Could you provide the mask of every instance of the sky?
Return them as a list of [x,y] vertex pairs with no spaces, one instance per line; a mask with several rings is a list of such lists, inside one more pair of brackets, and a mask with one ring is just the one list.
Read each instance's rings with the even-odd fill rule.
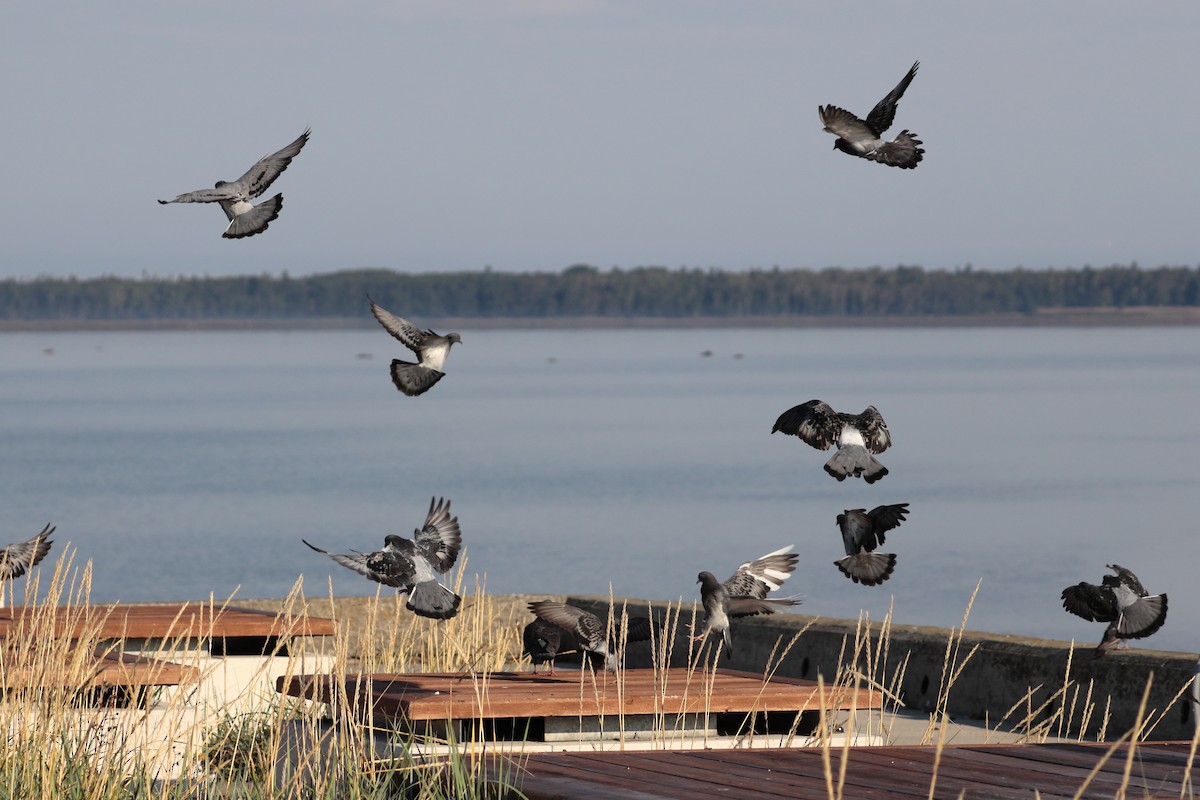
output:
[[[746,268],[919,265],[929,269],[1197,265],[1194,221],[1200,164],[1189,138],[1199,129],[1200,5],[1193,0],[1024,2],[843,2],[662,0],[306,0],[256,3],[64,0],[0,4],[0,79],[3,194],[0,199],[0,278],[324,273],[342,269],[558,271],[570,265]],[[269,191],[285,194],[283,213],[264,234],[241,240],[221,239],[226,220],[217,205],[158,205],[155,201],[240,176],[256,159],[286,145],[309,126],[313,139]],[[922,67],[901,103],[892,133],[911,128],[925,143],[926,157],[916,170],[894,169],[836,152],[817,118],[817,106],[832,102],[865,116],[919,58]]]

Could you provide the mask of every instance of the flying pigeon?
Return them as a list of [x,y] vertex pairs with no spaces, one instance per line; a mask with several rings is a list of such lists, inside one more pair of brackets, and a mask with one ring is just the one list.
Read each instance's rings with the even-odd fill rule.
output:
[[[549,601],[536,601],[528,604],[529,610],[538,618],[527,626],[524,632],[526,651],[535,656],[530,647],[531,629],[545,631],[542,627],[535,628],[538,622],[560,629],[574,638],[578,648],[595,657],[595,663],[602,663],[605,669],[615,672],[618,668],[620,660],[618,651],[623,638],[625,642],[647,641],[652,638],[657,626],[648,617],[629,617],[623,636],[619,624],[614,625],[612,630],[594,614],[584,609],[561,602]],[[553,644],[554,651],[541,660],[549,660],[553,675],[553,658],[559,651],[560,641]]]
[[907,74],[894,89],[876,105],[864,121],[852,113],[834,105],[819,106],[819,115],[825,131],[836,135],[835,149],[853,155],[904,169],[913,169],[923,159],[924,150],[919,146],[923,143],[909,130],[902,130],[890,143],[882,138],[885,131],[892,125],[899,101],[915,76],[920,63],[915,61]]
[[825,471],[840,482],[848,476],[861,477],[870,485],[888,474],[888,470],[872,455],[884,452],[891,444],[890,432],[881,415],[874,406],[868,406],[859,416],[836,411],[822,401],[814,399],[785,411],[776,421],[771,431],[797,436],[810,445],[821,450],[827,450],[833,444],[839,449],[824,466]]
[[799,556],[789,552],[793,547],[788,546],[741,565],[725,583],[720,583],[710,571],[699,572],[697,582],[701,584],[701,594],[705,617],[704,631],[692,638],[701,641],[711,633],[721,633],[727,652],[732,652],[732,638],[729,628],[729,618],[773,613],[783,608],[798,605],[801,601],[793,597],[766,599],[768,593],[778,589],[795,568]]
[[1082,582],[1062,590],[1063,609],[1086,620],[1109,623],[1102,640],[1094,653],[1100,657],[1110,646],[1122,647],[1125,639],[1148,637],[1159,630],[1165,622],[1168,608],[1167,594],[1150,595],[1131,571],[1117,564],[1105,565],[1117,574],[1104,576],[1100,586]]
[[837,523],[840,529],[846,556],[834,562],[840,571],[854,582],[869,586],[877,585],[887,580],[894,570],[896,562],[895,554],[874,552],[885,540],[885,533],[899,526],[906,518],[908,503],[899,504],[877,506],[868,513],[863,509],[848,509],[837,516]]
[[442,369],[446,358],[453,344],[462,342],[461,336],[456,331],[443,336],[431,330],[421,330],[405,319],[392,314],[368,298],[372,314],[388,332],[416,354],[419,363],[413,363],[395,359],[391,363],[391,378],[398,390],[409,396],[417,396],[429,390],[444,376]]
[[[10,544],[0,549],[0,583],[20,577],[37,564],[47,555],[53,542],[49,538],[57,529],[48,523],[35,537],[22,542]],[[0,585],[0,608],[4,603],[4,593]]]
[[253,236],[266,230],[270,223],[278,217],[283,203],[282,194],[277,194],[267,200],[255,205],[250,202],[260,196],[287,167],[308,141],[311,131],[307,128],[301,136],[281,150],[262,158],[241,177],[234,181],[218,181],[213,189],[203,189],[179,195],[172,200],[159,200],[159,204],[180,203],[219,203],[230,222],[222,236],[231,239]]
[[413,540],[394,535],[386,535],[384,549],[371,553],[332,554],[303,540],[311,549],[372,580],[408,593],[407,608],[418,615],[438,619],[449,619],[457,614],[461,598],[439,582],[439,576],[445,574],[453,565],[461,548],[461,533],[457,518],[450,515],[450,500],[432,499],[423,528],[415,530]]

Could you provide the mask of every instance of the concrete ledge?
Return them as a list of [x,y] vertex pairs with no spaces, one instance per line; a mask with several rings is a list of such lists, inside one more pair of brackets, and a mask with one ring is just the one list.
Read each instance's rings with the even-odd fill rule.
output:
[[[1199,654],[1136,649],[1112,651],[1096,659],[1091,643],[1071,649],[1070,642],[966,631],[958,647],[957,664],[963,667],[950,690],[946,708],[949,715],[985,719],[995,726],[1018,703],[1005,724],[1009,729],[1023,721],[1026,728],[1051,719],[1065,702],[1070,736],[1094,736],[1103,729],[1105,740],[1115,739],[1132,728],[1147,682],[1153,676],[1146,714],[1157,722],[1147,738],[1158,740],[1191,739],[1199,710],[1193,683],[1198,671]],[[883,627],[878,623],[860,626],[856,621],[782,613],[768,617],[735,621],[733,655],[721,657],[721,666],[761,672],[773,657],[776,662],[797,633],[804,632],[778,664],[778,676],[834,681],[839,667],[853,665],[898,695],[908,710],[932,711],[937,705],[952,629],[901,625],[890,625],[881,665],[875,665]],[[673,609],[668,603],[624,598],[616,600],[618,613],[623,602],[630,615],[664,614]],[[686,624],[691,623],[691,607],[684,607],[670,665],[684,666],[688,649]],[[609,615],[609,597],[574,596],[566,602],[592,611],[603,619]],[[635,643],[628,648],[627,667],[651,667],[650,647]],[[1082,733],[1080,723],[1087,704],[1094,708]],[[857,640],[863,641],[855,658]]]

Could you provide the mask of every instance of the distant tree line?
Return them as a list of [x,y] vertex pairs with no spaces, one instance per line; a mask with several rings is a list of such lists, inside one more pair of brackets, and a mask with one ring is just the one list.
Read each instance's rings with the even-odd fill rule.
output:
[[558,273],[481,271],[444,273],[406,273],[387,270],[353,270],[302,277],[270,276],[151,278],[41,278],[0,280],[0,318],[14,320],[152,320],[325,318],[362,316],[367,295],[398,313],[418,317],[661,317],[668,318],[827,315],[901,316],[1030,313],[1046,308],[1078,309],[1200,306],[1200,268],[1119,266],[1074,269],[982,271],[965,268],[948,271],[905,266],[889,269],[757,269],[742,271],[648,267],[603,270],[587,265],[573,265]]

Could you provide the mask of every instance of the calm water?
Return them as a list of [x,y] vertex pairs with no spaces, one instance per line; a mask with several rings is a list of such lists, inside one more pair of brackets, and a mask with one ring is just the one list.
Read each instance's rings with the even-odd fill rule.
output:
[[[726,575],[743,561],[793,542],[803,559],[788,588],[805,596],[803,611],[841,617],[883,616],[891,602],[898,623],[957,625],[976,583],[982,581],[969,627],[1097,642],[1103,628],[1061,611],[1058,592],[1079,580],[1099,581],[1107,562],[1123,563],[1171,600],[1168,624],[1147,646],[1200,650],[1196,503],[1200,458],[1200,328],[566,331],[467,331],[443,382],[423,398],[402,397],[389,383],[386,364],[402,348],[379,331],[0,334],[0,464],[3,542],[29,537],[49,520],[94,568],[92,598],[100,601],[280,596],[302,575],[309,594],[369,594],[374,586],[305,549],[301,537],[333,550],[375,548],[386,533],[411,534],[434,493],[452,498],[467,541],[468,565],[495,592],[599,593],[692,600],[700,568]],[[815,396],[854,412],[874,402],[889,421],[895,446],[881,457],[892,473],[876,485],[833,481],[820,468],[827,455],[768,431],[779,412]],[[887,538],[898,570],[882,588],[852,585],[831,563],[842,554],[834,518],[843,508],[910,501],[910,520]]]

